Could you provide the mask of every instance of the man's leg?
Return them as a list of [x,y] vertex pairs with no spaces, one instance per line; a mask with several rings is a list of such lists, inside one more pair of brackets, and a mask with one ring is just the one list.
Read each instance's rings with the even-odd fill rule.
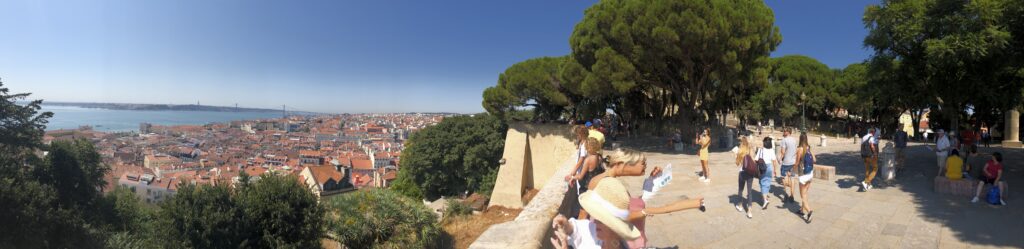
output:
[[877,163],[877,157],[869,157],[871,158],[866,158],[867,163],[865,164],[870,166],[868,169],[868,173],[866,176],[865,182],[870,186],[871,185],[873,180],[877,173],[878,168]]

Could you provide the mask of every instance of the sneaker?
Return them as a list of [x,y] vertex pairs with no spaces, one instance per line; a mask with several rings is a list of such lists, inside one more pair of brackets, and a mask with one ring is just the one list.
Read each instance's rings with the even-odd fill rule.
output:
[[867,189],[872,189],[873,187],[873,185],[869,184],[867,185]]
[[866,191],[868,189],[868,185],[864,182],[861,182],[862,189]]
[[971,201],[971,203],[976,203],[980,200],[979,199],[978,197],[974,197]]
[[752,214],[751,212],[747,212],[746,215],[748,219],[752,219]]
[[702,200],[700,204],[699,210],[702,212],[706,212],[706,209],[705,202]]
[[808,212],[804,218],[806,223],[810,224],[812,220],[813,210],[809,211]]
[[770,202],[768,199],[765,199],[764,203],[762,205],[762,210],[766,210]]
[[736,204],[735,207],[738,211],[743,212],[744,212],[744,211],[743,207],[738,204]]
[[1001,205],[1005,205],[1003,206],[1007,205],[1005,201],[1001,199],[1000,200]]
[[702,182],[706,180],[707,179],[703,176],[701,176],[700,178],[699,176],[699,181],[701,181]]

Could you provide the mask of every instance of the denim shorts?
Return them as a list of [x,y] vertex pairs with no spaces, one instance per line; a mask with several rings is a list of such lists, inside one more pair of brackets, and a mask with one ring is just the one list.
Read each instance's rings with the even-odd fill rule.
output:
[[780,168],[780,177],[788,174],[791,175],[797,175],[792,173],[794,172],[792,171],[795,165],[790,165],[783,164]]

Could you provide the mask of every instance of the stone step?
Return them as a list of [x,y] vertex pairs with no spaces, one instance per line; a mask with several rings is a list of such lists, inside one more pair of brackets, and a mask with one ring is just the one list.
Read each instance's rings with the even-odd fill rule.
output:
[[[934,190],[936,193],[947,194],[958,196],[970,197],[976,195],[977,180],[963,179],[951,180],[943,176],[936,176],[934,179]],[[986,185],[985,192],[991,186]]]
[[825,180],[832,180],[836,179],[835,169],[836,168],[832,166],[816,165],[814,167],[814,177],[818,179]]

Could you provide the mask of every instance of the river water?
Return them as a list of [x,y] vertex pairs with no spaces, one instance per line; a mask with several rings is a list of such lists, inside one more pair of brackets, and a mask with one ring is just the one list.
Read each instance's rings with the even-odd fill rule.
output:
[[273,118],[281,118],[282,112],[222,112],[200,111],[148,111],[126,110],[116,110],[67,106],[53,106],[44,104],[41,111],[49,111],[54,113],[53,117],[49,119],[46,130],[67,129],[74,129],[84,125],[92,126],[95,131],[138,131],[140,123],[150,123],[156,125],[201,125],[209,123],[225,122],[237,120],[247,120]]

